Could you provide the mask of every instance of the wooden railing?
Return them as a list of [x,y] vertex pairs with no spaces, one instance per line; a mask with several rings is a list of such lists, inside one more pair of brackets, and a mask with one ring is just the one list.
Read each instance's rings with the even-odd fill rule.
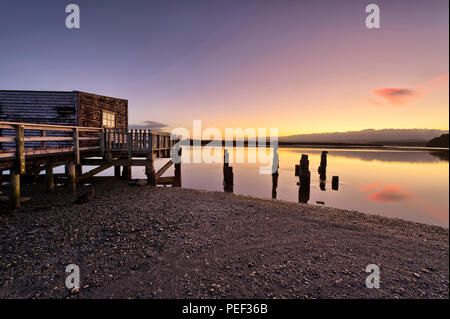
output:
[[[8,161],[15,160],[17,171],[22,174],[25,173],[25,156],[46,155],[60,153],[73,153],[73,160],[76,164],[80,162],[80,151],[95,150],[99,149],[98,142],[102,133],[102,128],[66,126],[24,123],[0,122],[0,142],[2,146],[0,152],[0,160]],[[86,141],[94,141],[98,144],[95,146],[85,146],[81,145]]]
[[140,152],[163,150],[171,149],[176,142],[176,139],[167,132],[156,132],[148,130],[136,129],[127,130],[113,129],[105,129],[105,151],[117,151]]
[[34,124],[24,123],[0,122],[0,161],[13,161],[19,174],[25,174],[25,157],[32,156],[43,156],[60,153],[73,153],[73,163],[80,164],[80,152],[87,151],[98,151],[100,156],[108,158],[115,156],[127,154],[129,159],[137,155],[153,156],[155,151],[157,157],[166,157],[170,155],[170,150],[177,141],[169,132],[155,132],[148,130],[125,130],[70,126]]

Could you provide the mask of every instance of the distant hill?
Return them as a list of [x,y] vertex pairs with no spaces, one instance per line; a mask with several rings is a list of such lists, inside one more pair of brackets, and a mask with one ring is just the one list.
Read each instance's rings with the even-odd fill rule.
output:
[[441,136],[431,139],[427,144],[428,147],[449,147],[449,135],[448,133],[446,134],[442,134]]
[[283,137],[279,137],[280,144],[287,143],[333,143],[356,144],[394,145],[425,146],[434,137],[447,133],[447,131],[432,129],[382,129],[378,130],[372,129],[365,129],[367,130],[329,133],[305,134],[295,135]]

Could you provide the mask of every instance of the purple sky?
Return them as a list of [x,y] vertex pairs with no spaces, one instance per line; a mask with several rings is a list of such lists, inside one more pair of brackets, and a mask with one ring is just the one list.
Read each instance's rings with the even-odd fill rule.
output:
[[[70,30],[65,27],[65,7],[70,1],[43,1],[1,0],[0,23],[0,89],[77,90],[129,99],[130,125],[150,120],[164,123],[172,127],[183,126],[191,129],[193,119],[201,119],[204,126],[227,127],[277,127],[281,135],[315,132],[355,130],[369,128],[423,128],[448,129],[448,79],[449,31],[448,0],[343,1],[231,1],[112,1],[72,1],[81,8],[81,30]],[[371,31],[365,27],[365,5],[376,3],[381,7],[381,29]]]

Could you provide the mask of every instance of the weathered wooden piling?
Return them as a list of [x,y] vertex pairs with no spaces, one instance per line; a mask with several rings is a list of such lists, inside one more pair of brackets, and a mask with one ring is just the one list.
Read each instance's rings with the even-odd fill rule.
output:
[[318,172],[320,176],[320,180],[326,181],[326,177],[327,159],[327,151],[323,151],[321,155],[321,160],[320,165],[318,169]]
[[278,171],[279,167],[279,163],[278,148],[275,148],[274,150],[274,154],[272,164],[272,198],[276,199],[277,195],[277,190],[279,173]]
[[327,151],[322,151],[321,158],[320,167],[319,165],[318,170],[320,182],[319,186],[322,191],[325,191],[326,189],[326,178],[327,158]]
[[21,204],[20,197],[20,174],[18,171],[14,170],[10,170],[10,192],[9,197],[10,195],[10,201],[12,208],[20,208],[20,202]]
[[116,177],[120,177],[121,175],[121,166],[117,166],[119,165],[115,166],[114,167],[114,176]]
[[339,176],[333,176],[332,179],[332,190],[333,190],[337,191],[339,188]]
[[71,162],[66,165],[67,171],[68,184],[69,190],[73,193],[77,192],[76,191],[76,183],[77,185],[76,174],[75,163]]
[[122,173],[122,178],[126,180],[131,180],[132,176],[132,167],[130,166],[123,166]]
[[224,177],[223,184],[225,193],[226,192],[233,192],[234,178],[233,172],[233,168],[229,165],[229,152],[225,148],[224,152],[224,156],[223,173]]
[[46,167],[46,176],[45,174],[46,190],[49,194],[50,193],[54,191],[54,181],[53,166],[52,164],[48,164],[44,167]]
[[147,163],[145,169],[145,173],[147,177],[147,179],[148,185],[155,186],[157,181],[156,178],[156,172],[154,166],[154,160],[152,156],[151,155],[147,157]]
[[174,167],[174,182],[172,183],[172,187],[181,187],[181,182],[182,184],[181,177],[181,162],[182,148],[180,147],[178,151],[178,155],[180,156],[180,160],[179,162],[175,162]]
[[300,164],[295,166],[295,173],[299,178],[299,202],[303,203],[307,203],[309,201],[310,195],[310,184],[311,178],[310,180],[309,162],[308,155],[304,154],[302,154],[300,162]]

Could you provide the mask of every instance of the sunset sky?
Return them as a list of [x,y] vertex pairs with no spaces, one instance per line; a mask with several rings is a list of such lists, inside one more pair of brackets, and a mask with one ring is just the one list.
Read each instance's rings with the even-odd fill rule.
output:
[[[157,121],[172,127],[192,128],[192,120],[202,120],[204,127],[278,128],[280,135],[321,132],[390,128],[412,128],[449,129],[449,12],[449,0],[346,1],[286,1],[213,0],[207,1],[188,0],[178,1],[44,1],[0,0],[0,89],[43,90],[77,90],[129,99],[129,124]],[[65,5],[77,3],[81,10],[81,29],[71,31],[65,27]],[[365,6],[375,2],[381,7],[381,29],[366,29],[365,24]]]

